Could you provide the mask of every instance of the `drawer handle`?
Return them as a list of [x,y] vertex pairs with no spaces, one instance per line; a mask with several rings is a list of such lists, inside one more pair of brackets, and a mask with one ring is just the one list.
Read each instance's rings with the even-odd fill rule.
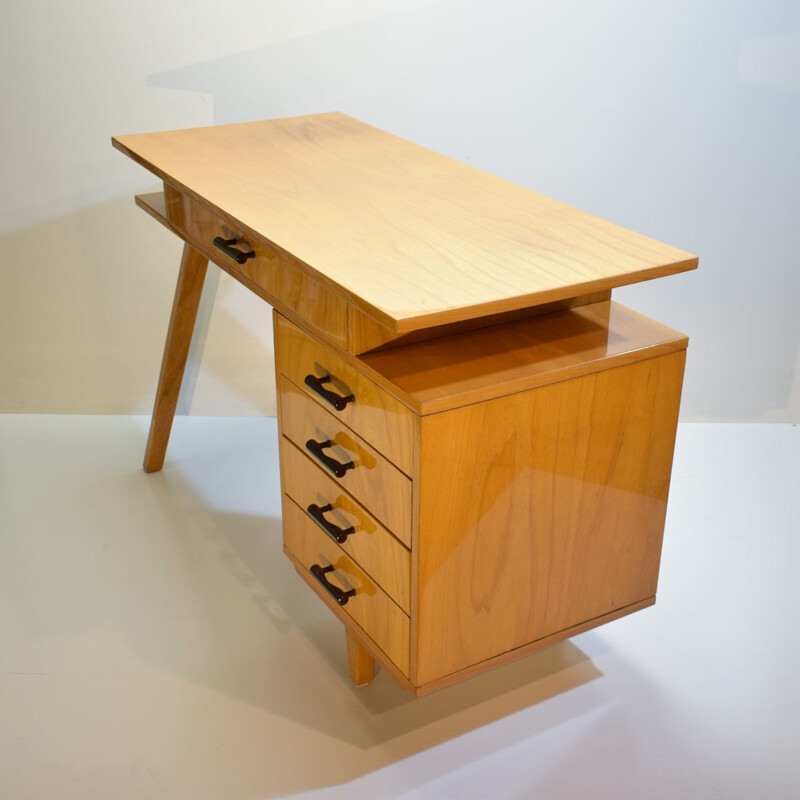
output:
[[246,252],[237,249],[232,245],[236,245],[239,240],[237,238],[225,239],[218,236],[213,239],[213,245],[240,264],[244,264],[249,259],[255,257],[255,253],[252,249]]
[[344,543],[349,535],[355,533],[355,529],[352,525],[348,528],[344,529],[325,519],[324,514],[329,511],[333,510],[333,506],[329,504],[321,507],[315,503],[308,506],[307,511],[312,518],[330,537],[340,544]]
[[323,450],[330,447],[335,443],[330,440],[323,442],[318,442],[313,439],[309,439],[305,445],[306,449],[310,452],[331,472],[338,478],[343,478],[348,469],[354,469],[355,465],[353,461],[345,463],[340,462],[324,453]]
[[350,597],[356,596],[357,591],[353,589],[345,591],[329,582],[325,574],[334,571],[335,567],[331,565],[324,567],[318,564],[313,564],[310,569],[311,572],[340,606],[346,605]]
[[318,377],[312,374],[308,374],[304,380],[305,384],[332,406],[338,411],[344,410],[348,403],[356,401],[353,394],[342,396],[325,388],[322,384],[331,383],[331,375],[326,375],[322,377]]

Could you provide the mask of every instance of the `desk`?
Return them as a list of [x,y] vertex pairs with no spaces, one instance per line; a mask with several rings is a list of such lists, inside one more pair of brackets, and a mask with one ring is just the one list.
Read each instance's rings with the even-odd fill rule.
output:
[[346,116],[336,113],[208,128],[116,137],[112,144],[163,180],[164,192],[137,197],[137,204],[185,242],[144,464],[148,473],[162,467],[208,261],[228,272],[274,308],[284,548],[300,576],[344,624],[351,676],[357,685],[371,681],[377,661],[406,689],[423,694],[647,606],[655,597],[687,338],[610,300],[613,287],[693,269],[696,257],[448,159]]

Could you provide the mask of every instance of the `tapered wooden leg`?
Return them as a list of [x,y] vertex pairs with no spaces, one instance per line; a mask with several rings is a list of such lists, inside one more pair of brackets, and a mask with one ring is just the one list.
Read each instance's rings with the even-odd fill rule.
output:
[[369,683],[375,678],[375,662],[369,652],[351,632],[347,627],[346,630],[346,638],[350,677],[355,686],[361,686]]
[[186,244],[183,252],[162,362],[143,466],[146,472],[153,472],[162,469],[183,376],[208,263],[207,259]]

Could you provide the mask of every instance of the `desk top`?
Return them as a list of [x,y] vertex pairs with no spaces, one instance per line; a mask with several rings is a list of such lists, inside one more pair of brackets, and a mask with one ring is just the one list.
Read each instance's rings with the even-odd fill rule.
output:
[[178,189],[239,222],[244,230],[293,255],[315,277],[397,333],[543,304],[696,268],[696,257],[406,141],[338,112],[301,117],[177,131],[114,137],[113,145]]

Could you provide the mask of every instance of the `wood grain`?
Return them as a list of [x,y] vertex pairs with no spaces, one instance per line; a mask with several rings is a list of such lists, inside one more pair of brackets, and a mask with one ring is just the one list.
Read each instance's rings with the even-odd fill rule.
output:
[[655,595],[685,352],[678,352],[424,418],[421,427],[420,507],[419,538],[414,548],[418,559],[417,654],[415,684],[422,685],[539,639]]
[[357,501],[341,488],[335,479],[324,474],[288,438],[282,437],[280,443],[281,471],[283,489],[303,510],[313,503],[321,507],[332,505],[332,509],[324,517],[341,528],[355,527],[355,531],[340,546],[352,558],[400,605],[406,613],[410,613],[410,554],[408,549],[390,533]]
[[387,671],[400,687],[407,691],[414,692],[415,688],[408,678],[387,656],[376,643],[337,603],[321,586],[318,582],[288,549],[284,546],[283,551],[285,556],[290,560],[298,575],[314,592],[320,600],[343,625],[347,633],[353,635],[372,656],[381,667]]
[[144,472],[159,471],[163,466],[172,424],[176,409],[208,263],[207,259],[188,245],[184,246],[162,361],[151,422],[143,464]]
[[147,213],[157,221],[163,224],[167,222],[166,202],[164,192],[155,192],[151,193],[141,194],[135,196],[135,204]]
[[375,677],[376,663],[369,651],[361,643],[352,630],[346,627],[346,645],[350,678],[354,685],[363,686],[373,681]]
[[[607,300],[612,287],[695,268],[697,258],[425,150],[339,113],[282,120],[117,138],[114,145],[165,180],[165,194],[136,198],[140,206],[186,241],[145,461],[145,470],[161,468],[208,257],[290,318],[275,321],[284,518],[284,549],[303,578],[345,625],[351,677],[359,684],[372,679],[376,658],[401,685],[423,694],[654,602],[687,337]],[[360,528],[340,548],[305,512],[310,502],[333,506],[331,519]],[[336,413],[303,383],[309,374],[332,374],[332,386],[357,400]],[[304,450],[308,438],[336,443],[329,454],[357,465],[336,480]],[[215,235],[244,240],[257,255],[241,266],[211,246]],[[332,567],[330,583],[358,593],[341,607],[308,570],[313,563]]]
[[114,137],[114,146],[211,211],[224,211],[246,235],[297,259],[312,276],[397,333],[537,305],[696,268],[698,259],[691,255],[422,148],[339,113],[204,128]]
[[356,355],[379,349],[401,346],[480,329],[579,306],[611,300],[611,289],[594,293],[501,313],[426,328],[399,335],[351,304],[348,309],[348,351]]
[[310,463],[327,475],[332,475],[306,449],[305,444],[310,438],[319,442],[332,441],[335,445],[325,452],[342,463],[353,461],[356,467],[348,470],[342,478],[333,478],[341,486],[401,540],[410,540],[412,486],[410,479],[349,428],[322,408],[282,374],[277,387],[280,398],[280,411],[279,424],[282,434],[289,438],[307,457]]
[[[312,399],[361,436],[408,475],[411,471],[417,421],[413,412],[370,379],[360,370],[351,365],[287,320],[278,318],[276,325],[275,351],[278,369],[288,377]],[[353,395],[355,399],[340,410],[335,409],[304,383],[306,375],[321,377],[328,375],[333,379],[327,387],[343,396]]]
[[[205,250],[215,263],[226,265],[269,293],[281,305],[291,308],[309,325],[314,326],[343,347],[347,345],[347,302],[313,279],[295,264],[294,260],[284,256],[255,237],[245,238],[239,225],[222,211],[213,212],[165,183],[165,203],[169,222],[197,248]],[[227,239],[239,239],[238,249],[254,251],[256,256],[240,264],[213,246],[213,239],[218,236]]]
[[[339,606],[343,612],[357,623],[375,642],[404,675],[408,675],[409,643],[409,620],[400,608],[331,539],[327,537],[293,501],[284,494],[283,499],[283,532],[285,549],[308,571],[315,564],[325,567],[332,565],[336,569],[327,575],[330,583],[344,591],[356,589],[356,595],[350,598],[345,606]],[[327,595],[325,588],[318,584],[318,593]]]
[[287,297],[290,302],[293,295],[300,291],[299,286],[303,286],[318,307],[311,319],[300,315],[306,309],[299,305],[299,310],[285,303],[278,297],[240,271],[237,264],[214,248],[189,235],[167,218],[164,193],[152,193],[135,196],[136,204],[165,227],[259,297],[274,307],[275,311],[295,322],[314,329],[315,334],[330,341],[330,345],[344,347],[347,340],[340,321],[345,315],[341,299],[298,270],[292,274],[298,277],[299,283],[290,282]]
[[535,652],[599,626],[654,605],[656,597],[649,597],[608,613],[580,623],[514,649],[477,663],[459,671],[419,686],[412,687],[416,697],[423,696],[495,668],[527,656]]
[[419,414],[426,415],[591,373],[686,348],[688,340],[686,336],[641,315],[615,302],[602,302],[540,316],[535,316],[502,325],[361,355],[359,361],[379,374],[410,402]]

